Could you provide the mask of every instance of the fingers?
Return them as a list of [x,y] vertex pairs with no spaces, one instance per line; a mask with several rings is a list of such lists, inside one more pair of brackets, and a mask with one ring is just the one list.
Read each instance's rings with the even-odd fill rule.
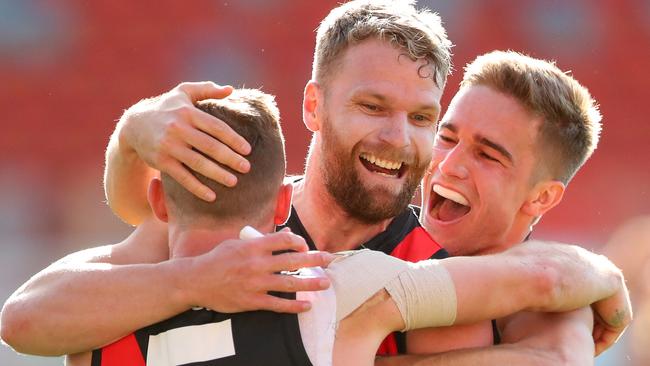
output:
[[216,199],[216,195],[211,189],[204,185],[182,165],[176,161],[163,168],[162,170],[167,172],[170,176],[182,186],[196,196],[208,202],[212,202]]
[[[216,161],[233,169],[242,173],[246,173],[250,168],[249,162],[244,158],[232,150],[221,141],[220,137],[215,135],[210,136],[200,130],[196,130],[189,126],[185,125],[180,125],[178,129],[181,139],[201,152]],[[245,140],[235,133],[231,128],[221,121],[217,120],[228,131],[223,134],[232,134],[240,138],[243,142],[247,144]],[[210,178],[211,176],[201,171],[198,172]],[[200,111],[197,111],[198,114],[206,114]]]
[[329,279],[324,277],[304,277],[292,275],[280,274],[272,274],[264,281],[265,285],[264,291],[290,292],[307,291],[319,291],[327,289],[330,285]]
[[174,144],[168,148],[170,156],[184,164],[191,169],[219,183],[230,187],[235,185],[237,181],[237,177],[223,168],[200,153],[192,149],[188,146],[184,146],[180,144]]
[[[250,153],[251,149],[250,145],[247,141],[232,130],[227,124],[211,115],[202,111],[198,110],[192,114],[191,119],[195,126],[210,135],[219,140],[237,152],[244,155]],[[186,82],[178,85],[176,89],[186,94],[192,104],[198,101],[208,99],[219,99],[224,98],[231,94],[233,89],[231,86],[220,86],[212,82]],[[213,156],[214,159],[232,167],[234,170],[240,170],[240,168],[220,159],[219,156]]]
[[267,310],[275,312],[284,313],[298,313],[306,311],[310,309],[311,305],[308,301],[294,300],[284,299],[270,295],[266,294],[260,296],[255,305],[257,309]]
[[201,100],[208,99],[221,99],[226,97],[231,94],[233,89],[232,86],[221,86],[209,81],[205,81],[201,82],[184,82],[178,85],[176,88],[187,95],[191,100],[194,103]]
[[[196,127],[228,146],[238,153],[246,155],[250,153],[251,147],[249,143],[229,126],[225,123],[217,118],[198,109],[192,115],[192,121]],[[239,168],[233,165],[231,166],[227,161],[223,161],[235,170],[240,170]],[[216,155],[214,160],[221,161]],[[245,159],[238,157],[242,159],[237,161],[240,162]]]
[[324,267],[331,262],[333,255],[325,252],[311,251],[299,253],[293,252],[280,254],[270,257],[267,261],[268,269],[273,272],[288,271],[292,271],[300,268],[311,267]]

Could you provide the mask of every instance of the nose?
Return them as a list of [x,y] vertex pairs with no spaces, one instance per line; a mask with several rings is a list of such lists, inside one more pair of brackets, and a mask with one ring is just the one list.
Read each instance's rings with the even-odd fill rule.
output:
[[408,117],[406,113],[395,113],[384,120],[384,125],[380,131],[379,136],[380,140],[396,148],[402,148],[408,146],[410,143]]
[[437,168],[443,176],[453,177],[459,179],[466,179],[468,176],[468,172],[466,160],[466,154],[463,150],[461,145],[457,144],[452,149],[434,149],[434,164],[437,160]]

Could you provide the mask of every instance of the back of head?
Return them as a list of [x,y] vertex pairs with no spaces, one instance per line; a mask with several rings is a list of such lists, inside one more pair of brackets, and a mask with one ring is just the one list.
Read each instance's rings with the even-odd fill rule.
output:
[[600,122],[601,118],[597,105],[587,89],[572,77],[562,71],[552,62],[532,58],[513,51],[495,51],[478,57],[466,67],[461,87],[476,85],[486,86],[517,99],[534,117],[541,117],[537,142],[538,154],[538,174],[548,175],[552,179],[568,183],[577,171],[592,154],[597,145],[601,128]]
[[326,86],[329,79],[336,71],[343,52],[350,46],[372,38],[381,39],[403,50],[405,55],[414,61],[420,59],[426,60],[428,65],[433,66],[433,76],[429,71],[420,70],[423,77],[432,77],[437,86],[442,88],[451,69],[451,43],[448,39],[439,16],[425,9],[419,10],[414,8],[413,1],[401,0],[355,0],[343,4],[331,11],[318,27],[314,58],[312,79]]
[[198,198],[185,189],[166,173],[161,176],[170,214],[174,215],[178,224],[193,227],[212,224],[216,222],[239,222],[260,226],[273,217],[277,195],[285,175],[286,165],[283,138],[279,122],[279,113],[273,97],[258,90],[250,89],[236,89],[228,98],[217,100],[205,100],[197,103],[196,107],[218,118],[227,124],[237,133],[249,142],[252,148],[250,154],[246,157],[250,163],[251,169],[247,174],[241,174],[217,162],[221,167],[238,177],[237,185],[231,188],[224,186],[198,173],[192,172],[200,181],[214,191],[217,197],[214,202],[206,202]]

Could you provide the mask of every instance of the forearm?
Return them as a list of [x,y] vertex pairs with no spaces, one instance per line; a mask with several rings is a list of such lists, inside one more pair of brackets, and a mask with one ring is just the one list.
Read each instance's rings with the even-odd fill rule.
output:
[[383,366],[464,366],[484,365],[488,366],[499,365],[545,366],[555,366],[563,364],[551,355],[545,352],[530,348],[516,345],[500,345],[487,348],[478,348],[454,351],[432,355],[408,355],[378,358],[374,365]]
[[503,341],[512,343],[492,347],[476,348],[454,351],[430,355],[407,355],[377,359],[376,364],[382,366],[415,365],[421,366],[430,365],[458,366],[489,365],[527,365],[531,366],[544,365],[554,366],[559,365],[584,366],[593,365],[594,346],[591,334],[592,328],[592,315],[591,310],[587,307],[576,311],[554,314],[532,313],[523,313],[517,314],[510,319],[503,331]]
[[105,345],[139,328],[164,319],[185,310],[189,305],[183,303],[179,280],[178,262],[166,262],[159,264],[145,264],[117,266],[97,263],[71,264],[54,264],[32,278],[12,295],[3,308],[2,317],[2,338],[18,352],[50,356],[75,353]]
[[548,274],[550,270],[541,270],[531,257],[514,255],[505,255],[501,254],[493,256],[450,258],[440,261],[449,272],[455,287],[457,306],[457,310],[455,324],[463,324],[474,323],[484,320],[500,318],[526,309],[534,305],[548,304],[554,287],[553,276]]
[[106,152],[106,156],[104,176],[104,186],[107,202],[115,214],[130,225],[138,225],[146,217],[152,214],[147,199],[147,189],[151,178],[157,174],[156,170],[148,166],[128,143],[124,137],[128,115],[128,110],[122,117],[110,139]]

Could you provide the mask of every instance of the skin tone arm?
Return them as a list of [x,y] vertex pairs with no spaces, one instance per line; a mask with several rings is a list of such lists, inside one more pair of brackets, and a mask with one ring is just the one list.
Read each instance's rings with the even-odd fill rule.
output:
[[[268,295],[267,291],[285,291],[318,290],[330,286],[327,280],[303,278],[273,274],[281,270],[309,266],[325,266],[332,257],[327,253],[307,252],[307,246],[302,238],[287,232],[274,233],[258,239],[225,241],[205,255],[159,262],[167,257],[166,233],[156,232],[162,228],[159,223],[146,221],[122,243],[83,251],[64,258],[37,274],[15,292],[4,305],[0,327],[2,339],[18,352],[48,356],[76,353],[100,347],[126,335],[136,329],[163,320],[194,306],[202,306],[224,312],[236,312],[255,309],[268,309],[281,312],[297,312],[307,310],[309,306],[307,302],[281,299]],[[297,252],[273,256],[272,252],[279,250],[296,250]]]
[[380,359],[375,364],[390,366],[407,364],[420,366],[435,365],[456,366],[481,365],[518,365],[541,366],[572,365],[570,366],[593,365],[594,345],[592,335],[593,314],[589,306],[574,311],[559,313],[532,313],[524,312],[514,315],[508,326],[502,330],[503,344],[492,347],[476,348],[424,356],[403,356]]
[[210,82],[182,83],[160,96],[143,100],[126,110],[118,123],[107,148],[104,180],[105,192],[109,205],[117,215],[129,224],[137,225],[150,215],[151,210],[145,197],[150,179],[157,174],[157,170],[166,172],[187,189],[199,197],[208,201],[215,200],[214,192],[202,184],[188,171],[188,167],[224,185],[231,186],[236,185],[236,177],[194,150],[198,150],[236,171],[247,172],[250,168],[248,161],[241,156],[250,152],[250,145],[222,121],[194,107],[194,103],[200,100],[225,97],[232,92],[232,87],[222,87]]
[[[631,308],[620,270],[604,258],[577,247],[547,243],[528,243],[498,255],[477,257],[451,258],[441,261],[450,273],[455,284],[458,302],[456,324],[473,323],[485,319],[498,318],[524,310],[552,312],[571,311],[595,302],[617,310],[599,315],[603,318],[617,323],[608,325],[624,328],[631,321]],[[357,311],[359,319],[350,329],[363,329],[370,350],[375,349],[386,334],[402,328],[404,324],[400,315],[395,316],[396,311],[394,301],[378,301],[377,311]],[[343,355],[342,360],[349,356],[340,345],[346,345],[346,336],[338,333],[335,346],[335,357]],[[371,326],[378,317],[384,320],[380,324]],[[618,321],[619,314],[624,314],[624,320]]]

